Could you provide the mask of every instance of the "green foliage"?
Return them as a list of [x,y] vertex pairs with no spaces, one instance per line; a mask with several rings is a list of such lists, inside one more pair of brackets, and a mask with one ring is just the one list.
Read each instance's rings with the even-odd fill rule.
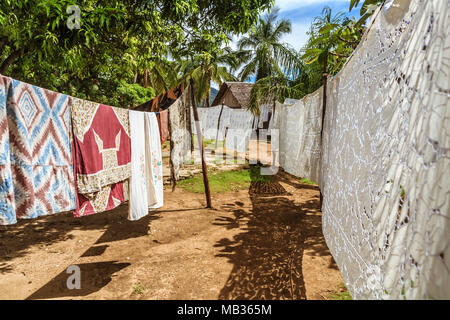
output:
[[260,18],[254,29],[246,36],[241,38],[238,42],[239,51],[236,54],[241,64],[244,64],[239,76],[241,81],[245,81],[251,76],[256,76],[256,81],[251,93],[250,110],[255,114],[259,114],[261,105],[266,104],[273,104],[275,107],[275,101],[284,101],[284,98],[289,97],[295,98],[301,96],[302,92],[299,87],[295,85],[291,85],[291,78],[297,77],[302,67],[302,63],[299,55],[290,45],[281,42],[281,38],[286,34],[291,32],[291,24],[289,20],[283,19],[278,19],[279,8],[276,8],[263,18]]
[[223,81],[233,81],[237,80],[233,74],[226,67],[237,68],[238,60],[234,52],[229,47],[221,48],[214,46],[209,48],[199,48],[201,51],[197,53],[192,53],[184,51],[180,51],[178,54],[183,56],[178,62],[179,80],[189,84],[191,77],[194,81],[196,100],[199,105],[204,99],[206,107],[209,107],[210,99],[211,82],[215,82],[219,87]]
[[259,106],[266,104],[271,104],[274,109],[275,107],[275,101],[282,102],[287,98],[300,98],[305,95],[305,92],[302,85],[293,83],[293,81],[289,80],[285,74],[281,73],[277,75],[271,75],[256,81],[254,86],[252,89],[250,99],[250,110],[255,114],[259,114],[260,110]]
[[[385,1],[381,0],[365,0],[362,5],[360,10],[360,14],[361,18],[360,19],[357,23],[357,25],[361,26],[365,24],[368,18],[374,13],[378,6],[382,4]],[[361,1],[362,0],[350,0],[350,7],[349,9],[350,11],[354,8],[358,6]]]
[[316,183],[309,180],[305,178],[301,178],[303,179],[300,179],[300,183],[311,185],[317,185]]
[[343,282],[340,286],[339,291],[331,294],[329,297],[330,300],[353,300],[344,283]]
[[[171,51],[186,50],[195,54],[206,52],[213,53],[215,48],[221,48],[227,40],[227,33],[246,33],[257,20],[261,12],[273,6],[273,0],[232,0],[224,2],[220,0],[159,0],[153,1],[137,0],[4,0],[0,3],[0,73],[50,89],[103,103],[128,107],[152,96],[168,89],[167,85],[177,82],[177,73],[170,72],[174,64],[168,60]],[[67,8],[71,5],[79,6],[81,17],[79,29],[68,29],[67,22],[73,13],[68,13]],[[154,87],[155,92],[149,91],[148,86]]]
[[138,105],[146,102],[150,100],[155,97],[155,90],[151,87],[144,88],[140,85],[135,83],[130,85],[123,80],[121,80],[117,89],[120,96],[121,100],[125,102],[126,105],[130,105],[134,104]]
[[256,76],[256,80],[258,80],[275,75],[285,74],[288,76],[296,76],[301,67],[301,63],[298,54],[290,45],[281,42],[281,38],[286,34],[291,32],[291,24],[289,20],[283,19],[278,20],[278,15],[279,9],[276,8],[263,18],[259,19],[255,27],[247,36],[240,38],[238,45],[241,61],[244,65],[239,76],[242,82],[246,80],[252,75]]
[[144,294],[144,293],[146,289],[141,283],[138,283],[138,284],[134,286],[133,291],[135,294],[139,294],[140,295]]
[[331,8],[325,7],[322,12],[322,16],[316,17],[313,22],[310,29],[307,33],[309,36],[308,42],[302,50],[303,53],[302,58],[305,64],[305,68],[298,79],[294,83],[300,85],[303,91],[307,93],[315,92],[323,83],[324,79],[324,75],[335,75],[340,71],[347,59],[358,45],[362,37],[364,31],[363,27],[359,26],[354,18],[350,19],[344,16],[342,12],[333,15]]
[[[260,167],[252,167],[249,169],[226,171],[221,171],[208,174],[210,187],[212,193],[222,193],[248,189],[250,186],[251,182],[269,182],[272,180],[272,176],[262,176],[260,173]],[[178,182],[178,185],[185,190],[194,193],[205,193],[202,174],[198,174],[193,177]]]

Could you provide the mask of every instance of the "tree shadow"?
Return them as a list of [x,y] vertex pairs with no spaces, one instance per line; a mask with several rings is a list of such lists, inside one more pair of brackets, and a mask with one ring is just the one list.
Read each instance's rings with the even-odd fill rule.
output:
[[[219,257],[227,257],[234,267],[224,287],[219,294],[219,299],[304,299],[306,295],[302,272],[302,261],[304,236],[299,227],[302,215],[288,199],[281,197],[267,197],[261,198],[254,196],[252,200],[253,209],[244,215],[234,212],[235,217],[234,221],[219,220],[215,223],[228,227],[239,226],[244,217],[247,221],[247,227],[239,234],[235,236],[233,240],[225,239],[220,240],[215,246],[222,248]],[[282,206],[284,210],[278,210],[277,206]]]
[[106,262],[88,263],[76,265],[80,268],[80,289],[69,289],[67,285],[67,281],[71,274],[68,274],[65,270],[59,274],[49,282],[29,296],[26,300],[59,298],[66,297],[72,297],[85,296],[98,291],[105,286],[112,280],[112,276],[117,272],[129,266],[131,263],[117,263],[117,261],[110,261]]
[[[304,251],[308,249],[308,254],[319,255],[331,255],[323,239],[319,198],[318,194],[316,199],[298,202],[287,198],[280,181],[299,188],[319,190],[314,186],[297,183],[298,179],[287,176],[282,173],[273,178],[265,187],[261,187],[261,180],[257,177],[251,183],[249,190],[252,207],[249,212],[243,209],[241,203],[226,204],[228,210],[232,212],[233,217],[222,216],[215,220],[213,224],[222,226],[229,229],[238,228],[242,231],[231,239],[225,238],[217,242],[215,246],[221,249],[218,257],[226,257],[234,265],[230,275],[225,285],[220,292],[219,299],[246,299],[291,300],[306,299],[306,292],[302,269]],[[270,194],[267,190],[273,190],[275,194]]]
[[[280,196],[288,193],[277,181],[262,181],[258,175],[251,175],[252,180],[249,190],[252,207],[250,213],[243,210],[240,203],[235,203],[235,209],[231,209],[234,217],[220,217],[213,223],[228,228],[240,228],[242,232],[230,239],[222,239],[214,246],[221,248],[219,257],[227,257],[234,267],[224,287],[219,294],[219,299],[281,299],[306,299],[306,294],[302,271],[303,244],[305,239],[304,233],[301,229],[303,213],[288,197]],[[240,226],[245,224],[245,228]]]

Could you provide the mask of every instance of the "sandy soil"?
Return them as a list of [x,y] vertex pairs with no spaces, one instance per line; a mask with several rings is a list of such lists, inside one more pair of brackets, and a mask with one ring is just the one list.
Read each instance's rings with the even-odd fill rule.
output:
[[[286,174],[278,174],[277,182],[280,195],[255,194],[258,188],[213,196],[214,211],[205,209],[204,195],[189,193],[179,189],[172,193],[168,187],[165,193],[165,207],[136,222],[127,221],[127,204],[112,211],[78,219],[67,213],[24,221],[12,226],[0,226],[0,299],[324,299],[332,292],[339,291],[339,286],[343,281],[324,241],[321,229],[321,215],[319,207],[319,192],[317,187],[302,184]],[[81,268],[81,289],[67,290],[66,282],[69,275],[66,271],[72,264]]]

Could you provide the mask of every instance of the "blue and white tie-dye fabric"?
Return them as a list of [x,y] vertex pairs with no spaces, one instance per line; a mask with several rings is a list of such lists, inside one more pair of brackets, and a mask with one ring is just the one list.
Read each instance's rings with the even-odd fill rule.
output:
[[16,223],[16,216],[14,208],[15,207],[12,181],[12,175],[10,161],[9,134],[8,125],[7,110],[6,106],[11,83],[11,79],[0,75],[0,225],[12,224]]
[[17,218],[31,218],[75,209],[76,204],[73,166],[71,145],[72,141],[69,96],[54,92],[11,79],[2,76],[0,100],[0,139],[2,143],[0,148],[0,204],[1,208],[0,217],[0,224],[14,224]]

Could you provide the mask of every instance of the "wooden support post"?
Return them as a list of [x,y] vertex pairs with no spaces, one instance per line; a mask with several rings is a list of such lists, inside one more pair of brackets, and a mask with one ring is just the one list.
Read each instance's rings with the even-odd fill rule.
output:
[[176,180],[175,174],[173,161],[172,156],[172,152],[174,148],[174,144],[173,139],[172,129],[170,121],[170,108],[168,111],[168,126],[170,143],[169,152],[170,156],[169,161],[170,175],[170,179],[172,186],[172,192],[174,192],[176,188],[177,181]]
[[[187,106],[185,106],[185,110],[187,125],[187,129],[189,133],[190,145],[190,160],[193,161],[194,159],[194,145],[192,127],[192,123],[190,107],[190,101],[188,96],[184,101],[188,102],[187,103]],[[187,90],[187,88],[184,89]],[[186,95],[188,94],[187,92]]]
[[[328,60],[328,55],[325,55],[325,60],[323,72],[323,105],[322,116],[321,135],[320,134],[321,148],[323,152],[323,137],[324,118],[326,113],[327,99],[327,92],[328,72],[328,63],[327,58]],[[323,197],[322,190],[320,190],[320,205],[322,211]],[[322,158],[323,153],[321,155]]]
[[216,138],[214,150],[212,153],[213,154],[215,154],[215,150],[217,149],[218,143],[218,139],[220,127],[220,123],[221,117],[223,110],[224,106],[223,103],[219,114],[218,121],[216,136]]
[[222,157],[225,162],[226,162],[227,155],[226,148],[226,143],[227,135],[229,127],[226,127],[225,130],[223,145],[222,150]]
[[198,114],[195,97],[195,92],[194,83],[193,79],[190,80],[191,94],[191,99],[193,111],[197,134],[200,151],[202,164],[203,181],[204,183],[206,199],[207,204],[206,208],[212,208],[211,199],[208,176],[207,173],[207,168],[205,160],[204,149],[201,129]]

